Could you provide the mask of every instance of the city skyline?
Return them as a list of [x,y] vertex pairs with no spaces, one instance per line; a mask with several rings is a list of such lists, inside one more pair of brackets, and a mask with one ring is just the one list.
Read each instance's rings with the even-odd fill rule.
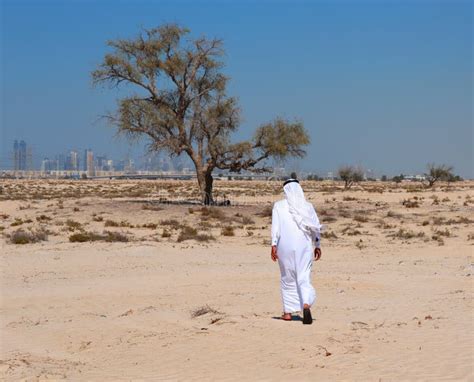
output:
[[[320,172],[333,171],[343,164],[359,165],[380,174],[423,173],[430,162],[443,163],[454,166],[455,172],[466,178],[473,178],[472,91],[472,3],[467,1],[439,2],[412,1],[383,4],[359,1],[353,3],[292,2],[237,3],[217,8],[212,1],[142,2],[136,7],[132,3],[92,2],[36,2],[3,1],[2,6],[3,71],[0,168],[9,160],[13,140],[18,137],[33,142],[33,155],[50,155],[62,147],[67,148],[69,140],[82,149],[89,146],[97,153],[106,152],[113,157],[144,157],[146,143],[142,140],[130,145],[124,138],[114,138],[116,132],[99,117],[116,108],[116,101],[125,90],[107,91],[92,88],[90,74],[107,51],[106,40],[135,37],[140,29],[174,21],[190,28],[194,36],[204,35],[222,38],[227,54],[225,72],[230,77],[229,94],[239,98],[242,109],[243,123],[234,140],[247,139],[256,127],[277,115],[302,120],[313,141],[304,160],[290,162],[295,169]],[[110,14],[105,23],[101,15],[106,11]],[[31,56],[35,56],[35,65],[29,65]]]

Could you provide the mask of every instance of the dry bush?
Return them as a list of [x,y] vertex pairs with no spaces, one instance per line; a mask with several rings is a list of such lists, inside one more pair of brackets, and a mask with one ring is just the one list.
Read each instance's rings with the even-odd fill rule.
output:
[[96,222],[101,222],[105,219],[101,216],[93,216],[93,219],[92,220]]
[[19,229],[10,234],[10,242],[13,244],[23,244],[36,243],[40,241],[47,241],[48,238],[47,231],[41,229],[39,230],[29,232]]
[[364,215],[355,215],[353,218],[353,220],[358,221],[356,222],[364,223],[369,221],[368,217]]
[[201,307],[200,307],[191,312],[191,316],[192,318],[196,318],[204,315],[209,313],[216,314],[221,314],[220,312],[212,308],[208,305],[206,305]]
[[357,199],[357,198],[349,196],[344,196],[342,200],[345,201],[356,201]]
[[387,213],[387,217],[395,218],[397,219],[402,218],[402,214],[397,213],[393,211],[389,210]]
[[416,208],[420,207],[419,201],[417,200],[405,199],[402,201],[402,205],[403,205],[407,208]]
[[168,238],[172,236],[171,232],[166,229],[163,229],[162,236],[164,238]]
[[164,209],[164,208],[160,206],[156,206],[152,204],[146,204],[142,205],[142,207],[143,210],[160,211]]
[[474,240],[474,233],[469,233],[467,239],[469,241]]
[[155,229],[158,227],[158,224],[154,223],[146,223],[141,225],[142,228]]
[[267,205],[257,213],[258,216],[265,217],[272,217],[273,206],[269,205]]
[[421,231],[417,233],[413,231],[402,228],[401,227],[398,231],[392,234],[387,235],[387,237],[391,237],[400,239],[404,239],[421,238],[425,237],[425,233]]
[[339,237],[332,231],[325,231],[321,233],[321,237],[324,239],[336,239]]
[[74,212],[78,212],[81,210],[77,207],[74,207],[73,210]]
[[52,219],[52,218],[46,215],[42,214],[42,215],[36,217],[36,219],[38,222],[42,222],[51,221]]
[[15,226],[19,226],[23,224],[25,222],[20,218],[15,218],[14,222],[13,222],[9,225],[13,227]]
[[198,234],[198,232],[195,228],[188,226],[183,226],[179,235],[177,239],[177,242],[181,242],[187,240],[194,240],[198,241],[205,242],[212,240],[215,240],[213,236],[212,235],[202,234]]
[[452,234],[447,228],[444,230],[436,230],[435,229],[433,237],[434,236],[440,237],[438,236],[451,237],[452,235]]
[[94,241],[117,242],[128,242],[129,238],[125,235],[119,232],[115,232],[105,231],[101,234],[93,232],[86,232],[82,232],[76,233],[69,236],[69,242],[90,242]]
[[231,226],[224,226],[226,227],[222,227],[221,231],[221,235],[224,236],[235,236],[234,228]]
[[65,223],[66,226],[68,227],[69,231],[80,230],[82,230],[82,226],[81,223],[75,221],[71,219],[67,219]]
[[363,233],[358,230],[353,228],[354,227],[348,226],[342,230],[342,234],[346,235],[351,236],[361,235]]
[[178,220],[174,219],[164,219],[166,220],[161,220],[160,225],[169,227],[172,229],[179,229],[182,225]]
[[212,219],[218,220],[220,221],[224,221],[228,218],[227,217],[223,211],[216,207],[202,207],[200,210],[202,217],[203,220]]
[[377,223],[376,227],[378,228],[385,229],[390,229],[395,228],[395,225],[392,225],[386,222],[382,219],[380,219]]

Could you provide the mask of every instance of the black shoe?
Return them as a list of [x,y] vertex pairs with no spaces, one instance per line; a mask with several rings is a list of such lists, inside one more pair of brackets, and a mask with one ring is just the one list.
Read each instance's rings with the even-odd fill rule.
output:
[[305,308],[303,311],[303,324],[308,324],[306,325],[312,324],[313,321],[310,309],[309,308]]

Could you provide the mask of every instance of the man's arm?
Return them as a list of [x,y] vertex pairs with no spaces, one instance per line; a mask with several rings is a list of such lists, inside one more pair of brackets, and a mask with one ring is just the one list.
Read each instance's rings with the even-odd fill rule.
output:
[[280,225],[278,212],[276,207],[274,204],[272,212],[272,218],[271,239],[271,258],[274,262],[278,259],[277,252],[277,246],[280,236]]

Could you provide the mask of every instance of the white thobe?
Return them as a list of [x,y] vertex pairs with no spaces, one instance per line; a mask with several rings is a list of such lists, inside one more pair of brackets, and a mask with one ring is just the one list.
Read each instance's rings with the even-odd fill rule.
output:
[[[281,276],[281,291],[283,307],[285,313],[292,313],[303,310],[303,304],[312,305],[316,298],[316,294],[311,282],[311,271],[314,253],[314,247],[320,247],[320,232],[316,233],[311,236],[299,228],[290,213],[288,202],[284,199],[275,203],[273,207],[272,216],[272,246],[277,245],[277,253]],[[314,214],[314,218],[317,219],[316,211],[312,208]]]

